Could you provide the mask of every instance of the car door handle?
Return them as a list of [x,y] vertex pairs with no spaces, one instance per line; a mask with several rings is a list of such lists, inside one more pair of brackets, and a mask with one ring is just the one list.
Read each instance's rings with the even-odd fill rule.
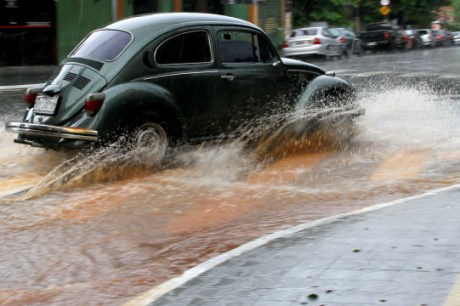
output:
[[224,79],[229,81],[233,81],[234,77],[234,75],[230,74],[224,74],[226,75],[221,75],[221,79]]

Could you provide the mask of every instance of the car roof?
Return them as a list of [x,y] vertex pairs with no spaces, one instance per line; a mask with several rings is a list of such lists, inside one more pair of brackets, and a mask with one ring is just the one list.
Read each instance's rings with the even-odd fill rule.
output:
[[111,24],[105,28],[129,31],[134,33],[147,29],[151,32],[156,30],[173,27],[180,27],[185,25],[198,24],[236,24],[250,27],[257,28],[254,24],[237,18],[222,15],[203,13],[152,13],[154,14],[138,15]]
[[185,26],[202,25],[238,25],[260,30],[257,26],[247,21],[232,17],[221,15],[205,13],[189,13],[178,12],[174,13],[155,13],[135,16],[115,22],[106,26],[104,29],[119,30],[130,32],[134,35],[135,44],[138,48],[152,41],[152,39],[159,36]]
[[326,27],[321,27],[317,26],[319,27],[307,27],[294,29],[293,31],[303,30],[314,29],[321,29]]

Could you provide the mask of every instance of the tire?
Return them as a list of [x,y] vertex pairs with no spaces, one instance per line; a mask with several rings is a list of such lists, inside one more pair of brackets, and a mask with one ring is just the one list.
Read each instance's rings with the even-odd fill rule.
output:
[[153,159],[157,162],[161,162],[164,158],[166,154],[170,144],[168,135],[165,128],[159,123],[157,123],[161,121],[151,118],[140,121],[144,123],[139,125],[132,130],[130,134],[130,142],[132,151],[139,153]]

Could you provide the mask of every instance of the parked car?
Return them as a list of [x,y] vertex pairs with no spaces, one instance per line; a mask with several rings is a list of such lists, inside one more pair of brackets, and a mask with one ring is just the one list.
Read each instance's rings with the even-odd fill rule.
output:
[[[130,147],[150,150],[163,157],[169,145],[234,133],[237,127],[248,120],[279,112],[331,107],[331,116],[349,118],[362,114],[362,109],[355,104],[355,91],[352,85],[341,79],[325,72],[318,67],[296,60],[281,58],[264,32],[249,22],[226,16],[195,13],[166,13],[134,17],[117,22],[92,32],[74,49],[44,85],[26,90],[25,100],[27,107],[23,122],[6,122],[6,131],[19,133],[16,143],[54,149],[79,149],[95,145],[107,145],[122,135],[127,135]],[[322,117],[315,120],[327,120]]]
[[417,31],[421,39],[423,47],[431,47],[434,45],[434,41],[431,29],[419,29]]
[[396,50],[402,50],[406,47],[406,43],[403,39],[403,34],[398,26],[383,22],[384,23],[375,23],[366,25],[364,31],[360,33],[359,38],[361,39],[364,52],[365,51],[372,51],[380,49],[381,50],[393,51]]
[[454,42],[454,45],[458,46],[459,44],[460,46],[460,31],[457,31],[452,33]]
[[323,27],[310,27],[293,30],[288,39],[283,43],[282,50],[282,55],[285,57],[290,57],[301,58],[309,56],[319,56],[323,57],[327,60],[333,57],[342,57],[342,52],[340,44],[333,36],[327,28]]
[[341,46],[342,52],[344,56],[348,57],[352,54],[356,54],[361,56],[363,51],[362,46],[361,40],[352,32],[344,28],[331,28],[330,31],[333,37],[338,40]]
[[433,32],[433,36],[435,39],[435,46],[442,47],[447,47],[451,46],[454,42],[453,36],[452,33],[446,30],[437,30]]
[[418,49],[422,47],[423,45],[423,43],[419,33],[416,30],[412,29],[405,29],[403,35],[405,36],[404,38],[406,41],[406,48],[409,49]]

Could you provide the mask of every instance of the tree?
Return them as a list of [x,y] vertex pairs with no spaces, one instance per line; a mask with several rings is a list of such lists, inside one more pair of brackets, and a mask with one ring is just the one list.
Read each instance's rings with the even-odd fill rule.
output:
[[453,30],[460,30],[460,0],[452,0],[452,5],[453,11],[452,11],[454,19],[454,21],[452,25],[451,26]]
[[459,2],[460,0],[391,0],[390,6],[391,11],[387,16],[383,16],[379,11],[381,7],[380,0],[294,0],[294,26],[296,27],[308,25],[310,22],[325,21],[334,26],[349,26],[353,25],[360,30],[360,24],[366,24],[387,20],[396,22],[399,26],[406,26],[410,25],[415,28],[422,28],[429,27],[431,23],[436,17],[436,12],[442,5],[449,5],[453,2]]

